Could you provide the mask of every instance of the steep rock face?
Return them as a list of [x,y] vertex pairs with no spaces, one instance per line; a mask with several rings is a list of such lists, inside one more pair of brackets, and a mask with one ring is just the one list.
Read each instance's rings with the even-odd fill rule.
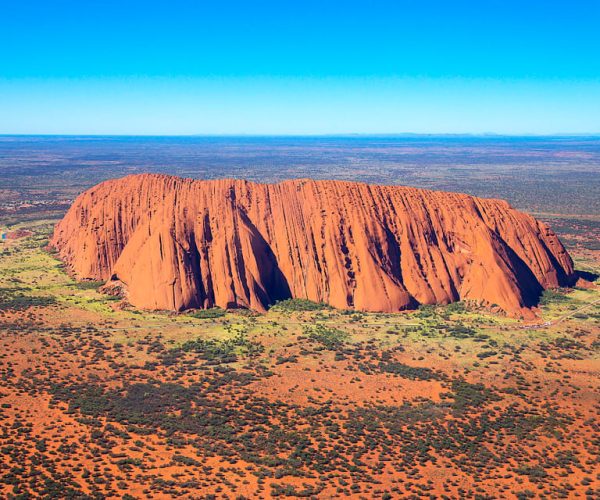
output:
[[381,186],[339,181],[293,180],[271,185],[235,180],[200,181],[161,175],[144,174],[103,182],[79,196],[55,230],[51,243],[78,279],[119,280],[127,286],[129,302],[140,308],[176,310],[213,307],[246,307],[262,311],[278,300],[294,297],[326,302],[334,307],[393,312],[423,304],[444,303],[460,300],[473,300],[486,305],[497,305],[511,315],[526,315],[543,289],[572,283],[574,276],[572,261],[554,233],[541,222],[510,207],[505,201],[395,186]]

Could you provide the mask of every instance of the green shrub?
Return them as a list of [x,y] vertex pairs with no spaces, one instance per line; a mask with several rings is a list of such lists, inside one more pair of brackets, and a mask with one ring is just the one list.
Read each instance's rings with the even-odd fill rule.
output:
[[323,325],[315,325],[317,326],[305,328],[305,331],[310,339],[321,344],[328,350],[337,350],[343,347],[349,336],[346,332],[335,328],[330,328]]
[[212,319],[219,318],[225,316],[226,311],[217,307],[212,308],[195,310],[188,315],[197,319]]
[[103,281],[86,280],[78,282],[72,284],[73,287],[82,290],[96,290],[103,285],[105,285]]
[[317,311],[332,308],[326,304],[314,302],[307,299],[299,298],[293,298],[277,302],[272,309],[275,310],[291,312]]
[[567,302],[569,299],[566,294],[564,289],[548,289],[543,292],[539,301],[540,305],[545,306]]

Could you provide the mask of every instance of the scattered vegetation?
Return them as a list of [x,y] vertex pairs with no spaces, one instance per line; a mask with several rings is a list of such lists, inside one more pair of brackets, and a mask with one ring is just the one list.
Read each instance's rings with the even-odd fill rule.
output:
[[314,302],[306,299],[296,298],[292,299],[288,299],[278,302],[271,308],[276,311],[289,312],[296,312],[319,311],[330,309],[332,308],[326,304]]
[[336,328],[330,328],[320,324],[315,326],[307,327],[305,331],[311,340],[320,344],[327,350],[340,350],[349,339],[349,335],[345,332]]
[[188,313],[188,315],[197,319],[214,319],[224,317],[227,311],[217,307],[212,308],[195,310]]
[[[113,309],[92,283],[76,284],[37,243],[0,257],[0,453],[0,496],[11,498],[110,498],[188,497],[202,490],[207,498],[281,497],[446,498],[486,498],[498,496],[521,498],[565,498],[573,494],[593,498],[598,437],[593,400],[597,385],[590,371],[598,351],[598,309],[591,306],[579,313],[577,308],[597,299],[597,290],[577,289],[541,307],[556,317],[571,314],[559,324],[528,329],[511,319],[483,314],[470,304],[459,303],[443,307],[424,306],[414,313],[391,315],[338,311],[306,301],[283,301],[263,316],[213,309],[178,315]],[[442,476],[434,473],[441,468],[449,472]],[[577,359],[577,371],[569,368]]]

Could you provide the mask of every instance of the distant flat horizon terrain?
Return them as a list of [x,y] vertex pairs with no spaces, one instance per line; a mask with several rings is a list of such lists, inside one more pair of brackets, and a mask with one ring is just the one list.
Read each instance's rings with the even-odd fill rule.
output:
[[517,208],[530,211],[567,214],[600,214],[600,137],[590,136],[557,137],[469,136],[411,136],[246,136],[180,136],[149,137],[123,136],[5,136],[0,136],[0,184],[11,193],[3,195],[2,206],[14,198],[51,201],[56,195],[68,198],[103,180],[141,172],[162,173],[200,179],[230,177],[265,182],[305,177],[317,179],[340,179],[382,184],[395,184],[440,190],[464,192],[478,196],[506,199]]
[[238,178],[259,182],[271,182],[299,178],[350,180],[466,193],[480,197],[505,199],[515,208],[531,213],[550,224],[568,245],[583,244],[589,250],[598,251],[600,236],[600,136],[472,136],[450,135],[346,136],[161,136],[36,136],[0,135],[0,215],[6,222],[17,222],[39,217],[60,218],[78,194],[104,180],[140,173],[161,173],[197,179]]

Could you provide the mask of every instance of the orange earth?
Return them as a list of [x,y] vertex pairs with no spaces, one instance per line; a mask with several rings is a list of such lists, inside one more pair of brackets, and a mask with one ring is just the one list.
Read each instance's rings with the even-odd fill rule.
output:
[[[598,321],[583,326],[567,319],[559,329],[526,332],[513,322],[504,327],[484,325],[464,339],[451,336],[463,313],[444,323],[449,330],[437,330],[430,319],[414,334],[399,316],[353,318],[337,311],[298,312],[276,311],[250,318],[231,312],[216,320],[185,320],[186,316],[160,316],[155,325],[124,309],[111,314],[91,312],[61,303],[0,313],[0,401],[1,497],[27,498],[26,493],[45,498],[158,498],[379,498],[597,498],[598,448],[598,361],[592,352],[598,341]],[[222,344],[205,344],[220,329],[230,327],[245,334],[232,356]],[[316,322],[349,334],[333,345],[314,333]],[[498,342],[488,337],[495,331],[504,331]],[[181,335],[192,343],[175,340]]]
[[[23,237],[6,241],[0,252],[0,498],[112,499],[133,500],[169,498],[239,500],[254,498],[461,499],[600,498],[600,467],[600,294],[597,263],[569,245],[579,271],[555,235],[543,224],[500,201],[407,188],[339,182],[290,181],[270,186],[239,181],[196,181],[144,174],[104,183],[82,194],[54,231],[49,221],[22,223]],[[58,255],[47,248],[49,235]],[[389,313],[417,306],[418,310]]]

